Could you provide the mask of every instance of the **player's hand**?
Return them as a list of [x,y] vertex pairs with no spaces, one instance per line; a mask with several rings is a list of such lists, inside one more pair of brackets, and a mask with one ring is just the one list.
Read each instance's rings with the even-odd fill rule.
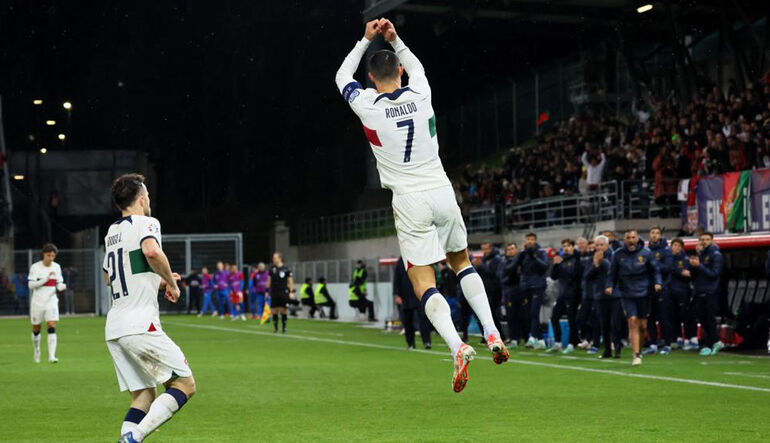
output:
[[394,27],[391,21],[385,18],[381,18],[378,24],[378,28],[379,32],[383,35],[384,39],[390,42],[394,41],[397,35]]
[[375,38],[379,31],[380,20],[372,20],[367,22],[365,26],[365,33],[364,37],[368,40],[371,41]]
[[654,287],[655,292],[661,292],[662,290],[662,286],[659,284],[655,284]]
[[561,256],[557,255],[555,257],[554,255],[553,262],[555,264],[559,264],[563,262],[563,258]]
[[173,285],[167,285],[166,291],[164,295],[166,299],[173,303],[177,302],[180,296],[180,291],[179,287],[175,284]]
[[612,295],[612,287],[607,287],[605,290],[605,294],[608,295]]
[[400,296],[396,295],[395,298],[395,303],[398,305],[402,305],[402,298]]
[[689,270],[686,269],[681,271],[681,275],[684,277],[689,278],[691,277],[691,274]]

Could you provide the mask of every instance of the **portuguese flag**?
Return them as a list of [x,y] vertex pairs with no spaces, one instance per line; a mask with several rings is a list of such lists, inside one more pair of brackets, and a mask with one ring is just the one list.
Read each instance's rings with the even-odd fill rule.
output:
[[724,217],[725,225],[729,232],[743,232],[746,226],[746,208],[747,202],[746,195],[751,179],[751,171],[723,173],[723,201],[721,211]]
[[549,121],[550,119],[550,114],[549,110],[544,112],[540,113],[537,121],[537,126],[539,126]]

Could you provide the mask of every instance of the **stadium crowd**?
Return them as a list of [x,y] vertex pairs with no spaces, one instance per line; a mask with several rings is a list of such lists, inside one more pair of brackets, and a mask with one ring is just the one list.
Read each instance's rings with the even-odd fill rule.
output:
[[678,179],[770,166],[770,75],[766,75],[759,84],[750,83],[741,91],[733,83],[726,93],[714,85],[711,89],[701,88],[689,103],[681,103],[674,93],[662,100],[650,95],[627,114],[617,118],[606,110],[583,109],[567,121],[555,123],[552,131],[537,137],[535,147],[512,147],[503,157],[501,166],[495,167],[467,165],[455,190],[465,210],[471,205],[506,204],[522,203],[532,199],[563,195],[585,194],[597,189],[603,181],[646,180],[654,184],[653,196],[658,203],[674,202]]

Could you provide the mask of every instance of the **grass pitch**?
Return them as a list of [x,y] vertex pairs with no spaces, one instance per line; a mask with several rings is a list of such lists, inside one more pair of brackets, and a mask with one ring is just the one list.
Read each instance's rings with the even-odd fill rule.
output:
[[[689,353],[646,357],[641,367],[631,368],[629,351],[621,360],[599,360],[580,351],[568,357],[523,350],[513,351],[510,363],[495,366],[485,348],[472,341],[480,356],[469,366],[470,380],[464,393],[454,394],[450,384],[452,364],[442,340],[434,337],[434,351],[406,351],[403,337],[351,324],[289,319],[289,334],[274,336],[272,326],[207,317],[167,316],[162,319],[166,331],[185,352],[198,384],[198,394],[148,441],[553,441],[767,441],[766,423],[770,412],[770,359],[726,354],[705,358]],[[29,321],[25,319],[0,319],[0,439],[4,441],[116,441],[123,417],[130,403],[128,394],[119,392],[110,356],[103,339],[104,318],[64,318],[58,327],[60,364],[33,363]],[[43,357],[48,352],[43,338]]]

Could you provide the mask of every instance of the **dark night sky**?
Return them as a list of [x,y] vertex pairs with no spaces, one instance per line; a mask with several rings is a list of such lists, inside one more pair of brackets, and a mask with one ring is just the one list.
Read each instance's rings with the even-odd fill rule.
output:
[[[361,0],[323,0],[311,2],[259,1],[68,2],[70,1],[7,1],[0,14],[0,92],[3,96],[7,139],[10,149],[35,149],[26,139],[36,120],[31,100],[40,96],[55,104],[69,98],[74,103],[70,149],[136,149],[148,152],[157,172],[155,212],[164,222],[165,232],[240,231],[262,234],[275,217],[286,219],[349,210],[365,185],[364,162],[366,145],[357,121],[337,93],[332,79],[340,61],[362,35]],[[523,23],[512,27],[501,21],[470,22],[457,17],[448,19],[449,30],[437,38],[433,16],[406,16],[399,33],[426,65],[433,86],[435,107],[449,106],[493,80],[576,49],[585,35],[579,28],[557,31]]]

